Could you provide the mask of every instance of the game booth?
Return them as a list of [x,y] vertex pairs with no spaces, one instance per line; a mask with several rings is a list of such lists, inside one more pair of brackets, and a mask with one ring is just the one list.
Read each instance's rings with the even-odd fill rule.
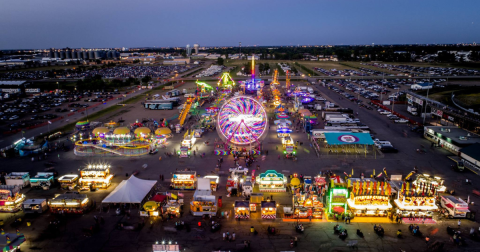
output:
[[5,176],[5,184],[8,185],[16,185],[20,187],[20,189],[29,185],[30,185],[30,176],[28,172],[12,172]]
[[32,213],[41,213],[45,212],[48,208],[47,200],[45,199],[27,199],[29,200],[25,200],[22,205],[22,209],[25,214]]
[[54,173],[52,172],[38,172],[35,176],[30,178],[30,184],[32,188],[41,188],[45,190],[48,190],[53,183],[54,181]]
[[437,194],[446,190],[445,186],[443,186],[443,180],[437,177],[430,177],[429,175],[421,174],[420,173],[412,183],[401,181],[390,181],[391,184],[394,183],[397,190],[397,198],[393,201],[397,207],[397,213],[401,216],[405,218],[411,217],[416,218],[433,218],[433,212],[438,210],[436,203]]
[[82,191],[83,190],[105,189],[110,187],[113,176],[110,172],[110,165],[103,165],[89,165],[85,168],[80,171],[80,176],[79,183]]
[[75,188],[79,185],[79,176],[75,174],[67,174],[69,175],[64,175],[57,179],[60,184],[61,189],[69,190],[73,190]]
[[211,184],[211,180],[208,178],[199,178],[197,181],[197,188],[193,196],[193,199],[190,204],[190,209],[193,216],[197,216],[210,215],[215,216],[218,210],[217,205],[217,199],[215,195],[212,195]]
[[347,201],[349,207],[354,216],[382,217],[386,217],[393,206],[390,203],[391,188],[389,183],[385,182],[379,182],[370,178],[350,178],[348,181],[348,185],[351,190],[350,196]]
[[324,205],[319,196],[313,193],[297,193],[293,195],[294,218],[298,218],[300,219],[312,217],[312,218],[321,219],[323,215],[323,211]]
[[440,202],[441,206],[447,210],[449,217],[454,218],[466,218],[468,213],[470,212],[468,207],[468,203],[459,198],[453,197],[455,196],[445,195],[441,195],[440,198]]
[[348,190],[347,185],[343,179],[339,176],[330,177],[330,184],[328,188],[328,192],[326,196],[327,198],[326,202],[327,202],[328,213],[331,214],[341,215],[347,213],[347,201],[349,194]]
[[276,203],[275,201],[262,201],[261,204],[261,218],[264,219],[276,219],[276,214],[277,210]]
[[180,210],[182,209],[183,205],[184,204],[183,199],[169,199],[166,204],[162,206],[162,211],[164,215],[166,214],[167,216],[176,217],[180,217]]
[[26,200],[24,195],[20,193],[20,187],[16,185],[0,185],[0,212],[8,212],[12,213],[21,210],[22,206],[22,202]]
[[49,200],[48,204],[51,212],[55,214],[58,213],[81,214],[83,214],[88,210],[90,205],[88,197],[86,194],[70,193],[58,195],[53,199]]
[[279,173],[274,170],[267,170],[266,172],[262,173],[258,176],[256,178],[256,183],[258,183],[260,192],[286,192],[286,187],[287,179],[283,174]]
[[237,219],[249,219],[250,217],[250,206],[249,201],[235,201],[234,206],[234,211],[236,220]]
[[195,171],[176,171],[173,175],[171,182],[171,188],[177,190],[195,190],[196,188],[196,180],[197,180]]
[[259,193],[252,193],[251,195],[250,193],[249,203],[250,207],[250,211],[252,212],[256,212],[259,207],[261,208],[261,202],[263,202],[264,201],[263,194]]

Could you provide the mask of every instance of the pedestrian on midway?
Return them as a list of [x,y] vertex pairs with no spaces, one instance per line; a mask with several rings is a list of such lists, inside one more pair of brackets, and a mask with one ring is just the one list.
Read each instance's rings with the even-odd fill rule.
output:
[[461,224],[461,220],[459,218],[458,223],[458,228],[460,228]]

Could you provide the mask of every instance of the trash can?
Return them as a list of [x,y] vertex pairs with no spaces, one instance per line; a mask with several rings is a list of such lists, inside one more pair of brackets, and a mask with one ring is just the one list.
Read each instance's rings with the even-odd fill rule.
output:
[[251,233],[254,233],[255,229],[252,225],[250,229]]
[[30,227],[31,226],[31,222],[29,221],[27,221],[27,227]]

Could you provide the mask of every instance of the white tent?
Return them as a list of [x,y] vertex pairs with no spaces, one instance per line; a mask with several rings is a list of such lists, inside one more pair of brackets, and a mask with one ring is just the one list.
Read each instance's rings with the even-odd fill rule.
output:
[[128,180],[123,180],[101,203],[141,203],[143,200],[155,185],[158,181],[150,180],[143,180],[136,177],[132,175]]

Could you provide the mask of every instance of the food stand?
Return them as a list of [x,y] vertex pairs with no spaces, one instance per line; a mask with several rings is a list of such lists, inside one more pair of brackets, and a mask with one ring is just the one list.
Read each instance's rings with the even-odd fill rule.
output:
[[444,191],[443,181],[429,179],[429,176],[419,175],[413,183],[398,181],[390,181],[390,184],[394,184],[397,192],[397,198],[393,201],[397,207],[397,213],[402,217],[425,218],[433,218],[433,212],[438,210],[435,199],[438,192],[437,189]]
[[194,200],[190,202],[190,209],[193,216],[197,216],[210,215],[215,216],[217,212],[217,209],[216,196],[212,195],[210,190],[199,190],[197,189],[194,194],[193,199]]
[[468,208],[468,204],[466,202],[459,198],[453,197],[455,196],[445,195],[441,195],[440,200],[441,206],[447,210],[450,217],[453,218],[466,218],[468,212],[470,212]]
[[172,186],[171,184],[172,189],[181,190],[195,190],[196,188],[196,172],[194,171],[176,171],[173,175],[171,182],[172,182]]
[[86,194],[70,193],[63,194],[57,195],[56,194],[55,198],[51,199],[48,203],[51,212],[55,214],[56,213],[62,213],[81,214],[85,213],[88,209],[90,204],[89,205],[89,200]]
[[203,177],[210,180],[210,189],[213,191],[217,191],[219,184],[219,176],[215,175],[207,175]]
[[259,188],[260,192],[286,192],[286,185],[287,179],[283,174],[279,173],[274,170],[268,170],[264,173],[261,173],[257,178],[256,176],[256,181],[259,185]]
[[110,172],[110,165],[89,165],[80,171],[80,176],[79,183],[82,190],[105,189],[109,187],[111,183],[113,176]]
[[167,196],[166,195],[156,194],[143,204],[143,209],[140,210],[140,216],[148,217],[153,216],[159,216],[162,211],[161,212],[162,205],[166,202],[167,198]]
[[323,214],[323,209],[324,205],[321,200],[321,198],[317,195],[313,193],[297,193],[293,195],[294,218],[308,218],[312,215],[312,218],[322,218]]
[[348,185],[351,190],[350,196],[347,200],[348,205],[355,217],[356,216],[368,216],[385,217],[388,215],[388,211],[392,209],[392,205],[390,203],[391,188],[389,183],[385,182],[379,182],[370,178],[350,178],[348,181]]
[[5,184],[8,185],[17,185],[21,188],[20,189],[29,185],[30,185],[30,176],[28,172],[12,172],[5,176]]
[[21,205],[24,200],[25,202],[25,197],[24,195],[20,193],[20,187],[16,185],[0,185],[0,212],[16,212],[20,210],[21,210]]
[[163,213],[168,215],[176,217],[180,217],[180,211],[184,203],[183,204],[183,199],[174,200],[170,199],[172,200],[168,200],[167,202],[162,208]]
[[327,200],[328,208],[328,213],[334,213],[341,214],[340,209],[343,213],[347,213],[347,199],[349,194],[348,192],[347,185],[344,181],[340,176],[334,176],[330,178],[330,184],[328,192]]
[[29,200],[25,200],[22,205],[22,209],[25,214],[32,213],[41,213],[45,212],[48,208],[47,201],[46,199],[27,199]]
[[276,219],[276,202],[274,201],[262,201],[261,204],[261,218],[264,219]]
[[70,190],[71,190],[75,189],[78,185],[79,176],[75,174],[69,174],[67,175],[63,175],[62,177],[58,178],[58,181],[60,184],[61,189]]
[[234,211],[236,220],[237,219],[249,219],[250,217],[250,206],[249,201],[235,201],[234,206]]
[[261,202],[264,201],[263,194],[259,193],[252,193],[251,195],[250,193],[250,197],[249,204],[251,213],[252,212],[256,212],[257,210],[257,205],[261,205]]
[[44,190],[48,190],[53,183],[54,181],[54,173],[52,172],[38,172],[35,176],[30,178],[30,184],[32,188],[43,188]]

